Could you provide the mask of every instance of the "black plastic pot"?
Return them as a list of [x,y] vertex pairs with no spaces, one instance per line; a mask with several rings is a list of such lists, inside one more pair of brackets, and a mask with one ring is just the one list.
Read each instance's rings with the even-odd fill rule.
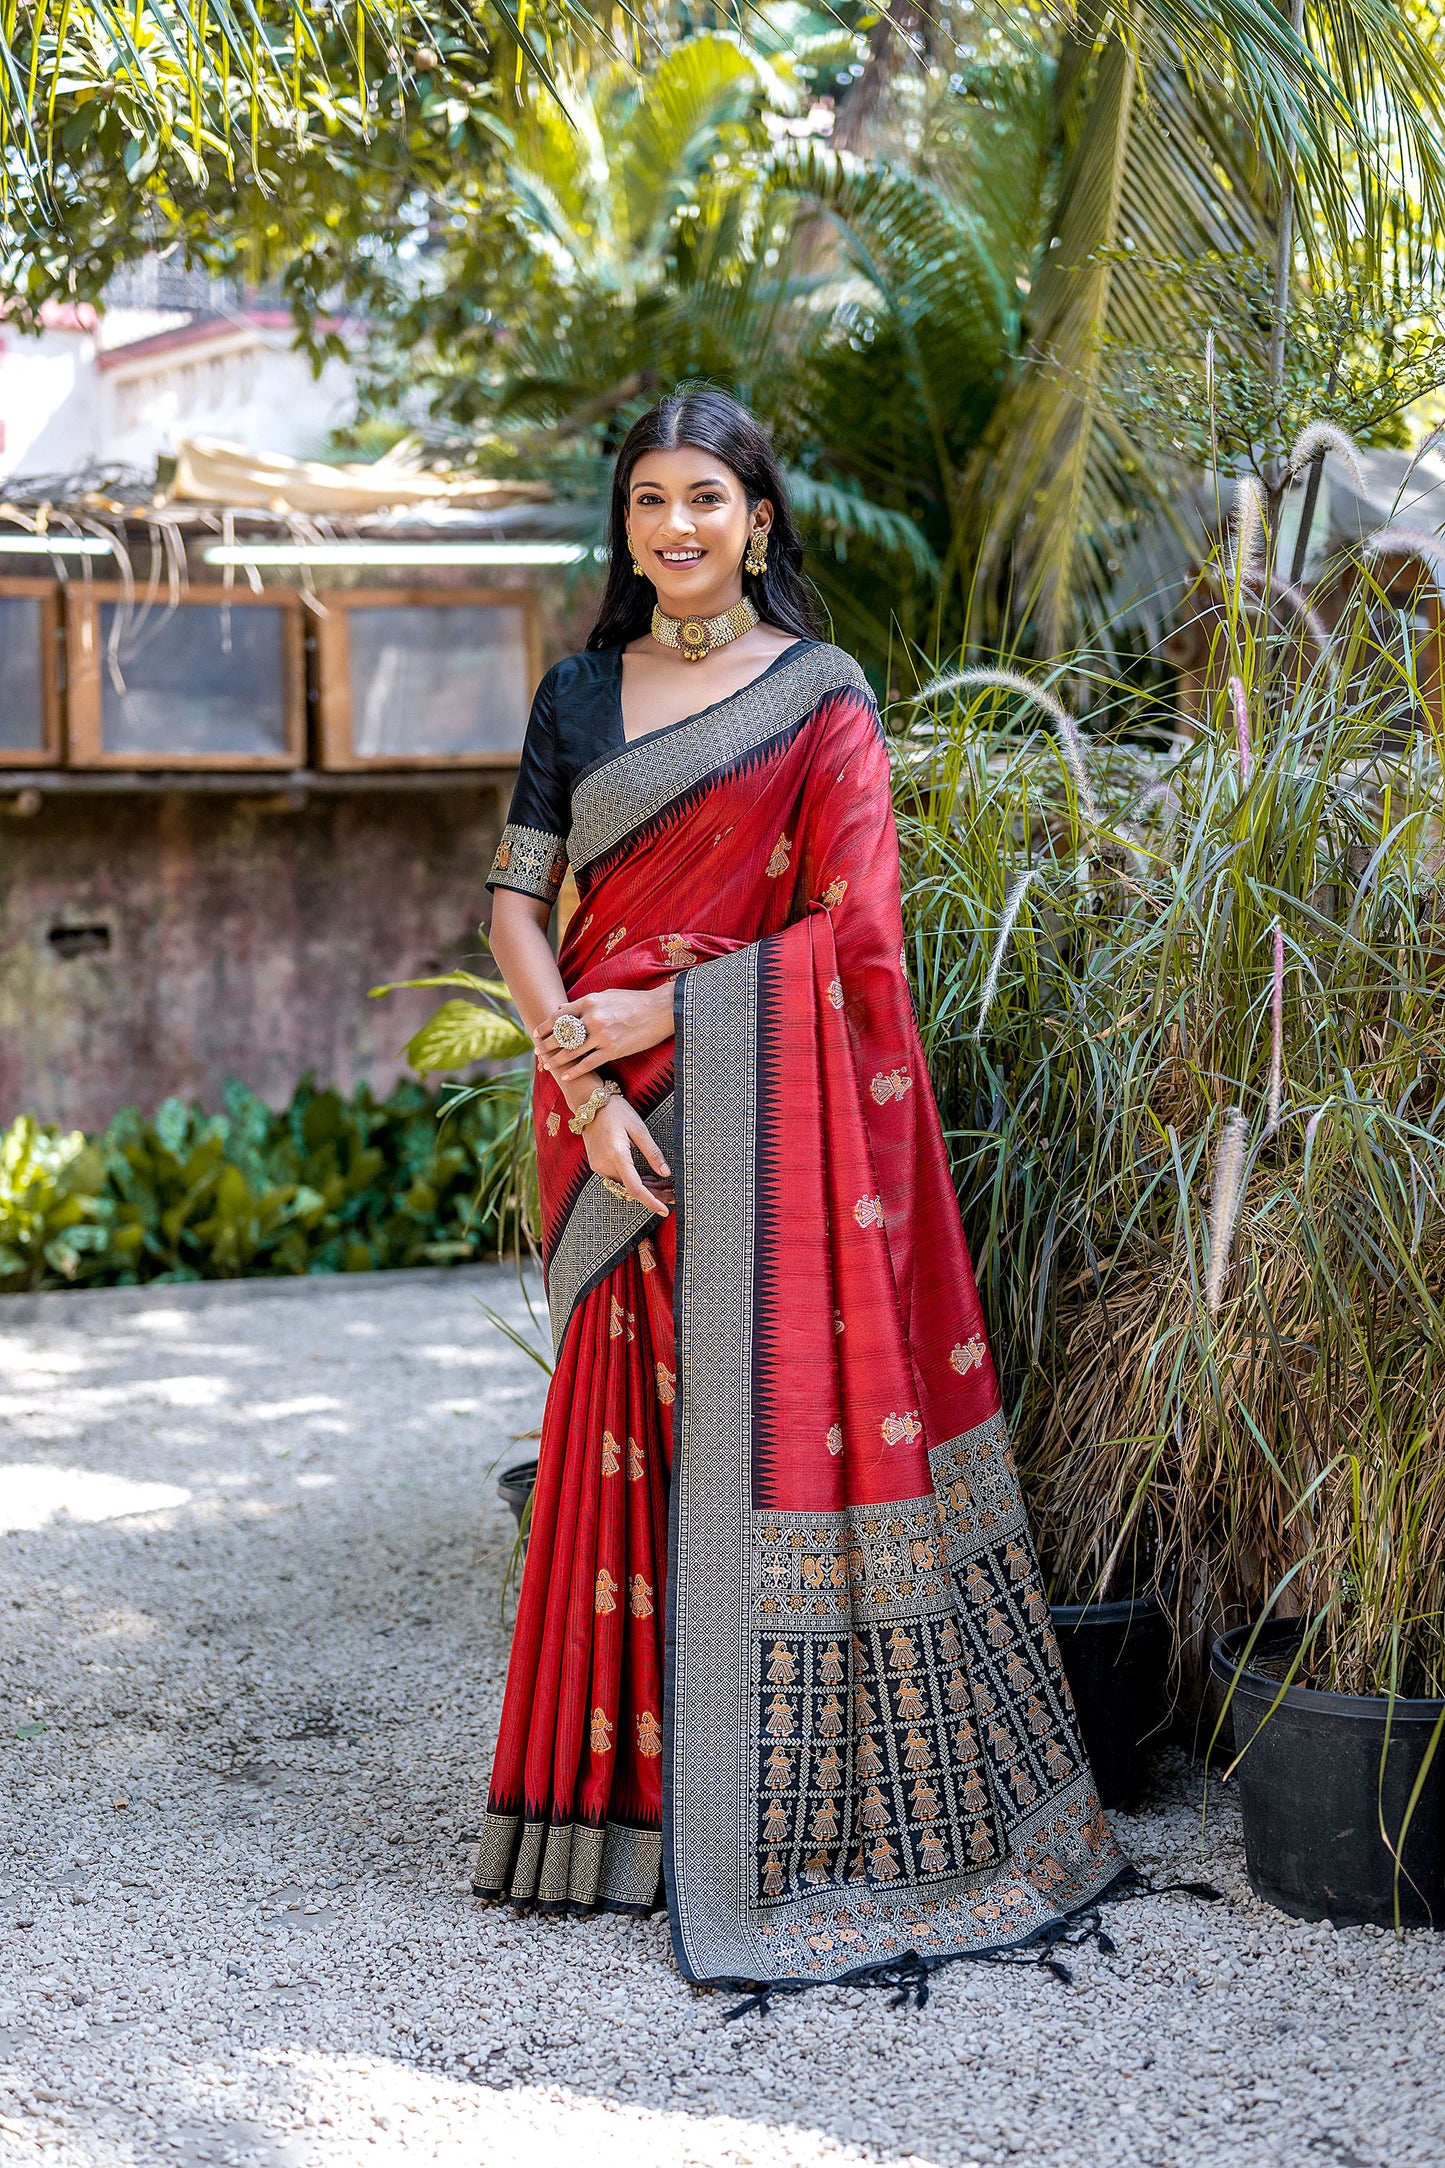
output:
[[1053,1605],[1053,1623],[1102,1805],[1128,1809],[1136,1804],[1147,1785],[1152,1735],[1158,1734],[1165,1715],[1170,1639],[1167,1615],[1154,1593],[1141,1593],[1127,1599],[1084,1606]]
[[510,1466],[498,1478],[498,1493],[512,1512],[519,1527],[528,1501],[535,1485],[538,1463],[536,1458]]
[[[1445,1701],[1346,1696],[1281,1682],[1256,1669],[1239,1669],[1251,1629],[1240,1626],[1214,1642],[1211,1671],[1225,1689],[1235,1682],[1230,1705],[1236,1754],[1247,1747],[1236,1773],[1241,1799],[1248,1878],[1256,1895],[1294,1917],[1348,1924],[1394,1925],[1397,1864],[1381,1833],[1381,1822],[1395,1846]],[[1445,1927],[1445,1744],[1443,1733],[1405,1836],[1398,1879],[1400,1923]],[[1301,1627],[1278,1620],[1262,1627],[1250,1664],[1291,1659],[1300,1644]]]

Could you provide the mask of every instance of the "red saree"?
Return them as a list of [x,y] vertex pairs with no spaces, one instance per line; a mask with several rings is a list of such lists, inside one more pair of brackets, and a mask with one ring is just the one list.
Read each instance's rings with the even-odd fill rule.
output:
[[1126,1867],[1099,1810],[1037,1572],[906,980],[887,754],[867,684],[839,650],[805,642],[739,695],[592,765],[573,787],[567,851],[582,899],[559,958],[569,991],[676,981],[676,1040],[618,1066],[619,1079],[661,1143],[677,1182],[678,1212],[660,1225],[593,1179],[556,1087],[539,1075],[537,1101],[548,1293],[559,1360],[544,1420],[532,1528],[475,1887],[540,1908],[652,1909],[665,1895],[679,1968],[692,1980],[827,1981],[901,1955],[979,1954],[1028,1942],[1101,1893]]

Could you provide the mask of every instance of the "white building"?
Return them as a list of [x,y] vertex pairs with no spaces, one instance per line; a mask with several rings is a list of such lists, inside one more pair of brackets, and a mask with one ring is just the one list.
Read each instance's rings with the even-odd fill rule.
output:
[[249,449],[300,456],[318,456],[332,430],[349,420],[356,406],[352,373],[345,363],[329,361],[318,380],[292,344],[293,324],[285,309],[235,301],[223,285],[149,264],[112,288],[103,312],[87,305],[49,304],[38,335],[0,321],[0,484],[118,465],[146,474],[188,434],[223,438]]

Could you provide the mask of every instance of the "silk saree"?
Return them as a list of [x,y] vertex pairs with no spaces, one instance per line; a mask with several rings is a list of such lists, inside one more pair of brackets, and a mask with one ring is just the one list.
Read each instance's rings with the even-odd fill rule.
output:
[[888,758],[875,706],[857,665],[831,645],[801,641],[736,696],[583,766],[546,827],[516,799],[491,879],[549,898],[570,864],[581,897],[558,956],[569,993],[674,982],[675,1040],[613,1066],[674,1171],[677,1212],[661,1222],[593,1178],[559,1090],[539,1071],[536,1098],[546,1284],[557,1362],[543,1426],[530,1535],[475,1889],[538,1910],[668,1910],[678,1967],[693,1981],[831,1981],[898,1958],[988,1954],[1040,1940],[1130,1872],[1099,1809],[1035,1561],[907,982]]

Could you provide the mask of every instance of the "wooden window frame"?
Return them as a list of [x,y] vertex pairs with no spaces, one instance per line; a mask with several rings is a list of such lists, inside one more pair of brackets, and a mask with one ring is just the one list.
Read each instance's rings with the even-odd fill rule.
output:
[[46,579],[0,576],[0,599],[38,600],[40,604],[42,739],[40,747],[0,749],[0,768],[39,768],[59,765],[62,751],[60,680],[58,661],[59,619],[59,582]]
[[[118,583],[72,583],[66,600],[67,691],[66,698],[66,765],[81,769],[254,772],[290,772],[306,766],[306,688],[304,606],[298,592],[277,587],[257,593],[214,585],[189,585],[175,606],[178,611],[197,605],[241,610],[262,605],[280,609],[283,641],[283,688],[287,744],[276,753],[195,753],[179,749],[154,752],[106,751],[103,746],[102,656],[99,629],[99,608],[103,604],[137,599]],[[165,610],[168,603],[158,599],[150,607]]]
[[322,597],[326,614],[317,618],[314,627],[317,693],[318,764],[322,769],[355,772],[418,770],[515,770],[521,758],[521,747],[458,753],[423,752],[360,756],[353,752],[353,713],[348,616],[352,609],[503,606],[523,611],[529,695],[543,675],[540,606],[535,590],[518,588],[395,587],[326,592]]

